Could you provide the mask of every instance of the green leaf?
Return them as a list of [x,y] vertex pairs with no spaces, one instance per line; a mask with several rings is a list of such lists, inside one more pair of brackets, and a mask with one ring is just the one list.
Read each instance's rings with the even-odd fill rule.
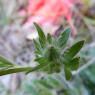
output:
[[77,70],[79,66],[79,62],[80,58],[79,57],[75,57],[77,58],[72,59],[69,64],[68,64],[71,70]]
[[35,53],[41,55],[42,54],[42,50],[40,49],[42,49],[39,42],[37,40],[33,40],[35,48]]
[[39,36],[39,40],[42,46],[45,45],[46,41],[46,38],[44,33],[40,26],[36,23],[34,23],[35,26]]
[[39,93],[39,95],[52,95],[51,89],[49,89],[39,82],[40,81],[34,80],[33,83],[34,81],[35,88],[38,88],[36,89]]
[[31,94],[29,95],[38,95],[37,89],[35,88],[33,83],[29,84],[31,83],[26,83],[24,87],[25,87],[24,90],[26,92]]
[[0,63],[0,69],[5,68],[11,67],[12,65],[5,64],[1,62]]
[[68,52],[67,50],[64,54],[64,58],[68,61],[72,59],[80,50],[83,46],[84,42],[84,40],[83,40],[81,41],[80,41],[76,43],[70,48],[69,47]]
[[48,32],[47,36],[47,40],[50,45],[52,42],[52,37]]
[[6,67],[11,66],[15,66],[15,64],[14,64],[8,60],[1,56],[0,57],[0,67],[3,67],[8,66]]
[[38,57],[40,58],[36,58],[35,61],[36,61],[40,64],[44,64],[48,63],[48,60],[47,59],[43,57]]
[[40,84],[49,89],[52,89],[51,85],[49,84],[44,80],[37,80]]
[[39,50],[40,50],[40,45],[38,41],[37,43],[37,41],[33,39],[34,44],[36,49]]
[[70,28],[66,28],[68,29],[65,29],[63,33],[60,35],[58,40],[60,47],[64,47],[66,44],[69,38],[70,32]]
[[47,57],[49,61],[53,61],[57,59],[58,59],[59,55],[58,51],[54,46],[50,46],[47,51],[47,53],[46,51]]
[[64,66],[64,69],[66,80],[70,80],[72,76],[72,75],[70,70],[71,69],[66,66]]
[[58,88],[56,87],[60,86],[60,84],[57,79],[52,76],[48,76],[48,78],[45,78],[45,81],[53,88]]

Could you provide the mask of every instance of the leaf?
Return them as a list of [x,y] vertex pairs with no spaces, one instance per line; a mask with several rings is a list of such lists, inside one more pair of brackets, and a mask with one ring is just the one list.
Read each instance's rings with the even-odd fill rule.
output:
[[34,88],[34,84],[26,83],[24,87],[25,87],[24,91],[26,91],[26,92],[31,94],[29,95],[38,95],[38,93],[35,87]]
[[58,51],[54,46],[50,46],[47,51],[47,53],[46,51],[47,57],[49,61],[53,61],[57,59],[58,59],[59,56]]
[[72,76],[72,75],[70,70],[71,69],[66,66],[64,66],[64,69],[66,80],[70,80]]
[[44,80],[37,80],[40,84],[49,89],[52,89],[51,85],[49,84]]
[[60,84],[57,79],[52,76],[48,76],[48,78],[45,78],[45,81],[53,88],[58,88],[56,87],[60,86]]
[[77,58],[72,59],[69,64],[68,64],[71,70],[77,70],[79,66],[79,62],[80,58],[79,57],[75,57]]
[[40,45],[37,41],[33,39],[34,44],[36,49],[39,50],[40,50]]
[[45,35],[43,31],[37,23],[34,23],[35,26],[39,36],[39,40],[42,46],[45,45],[46,41],[46,39]]
[[12,63],[8,60],[1,56],[0,57],[0,67],[10,66],[14,66],[16,65]]
[[64,58],[68,61],[72,59],[80,50],[83,46],[84,42],[84,40],[83,40],[81,41],[80,41],[76,43],[70,48],[69,47],[68,52],[67,50],[64,54]]
[[0,63],[0,69],[4,68],[8,67],[6,68],[11,67],[11,65],[5,64],[1,62]]
[[35,53],[38,54],[42,54],[41,47],[38,41],[37,40],[33,40],[35,48]]
[[39,82],[40,81],[34,80],[33,83],[34,81],[35,88],[38,88],[36,89],[39,93],[39,95],[52,95],[51,89],[49,89]]
[[60,47],[64,47],[66,44],[69,38],[70,32],[70,28],[65,29],[64,31],[60,36],[58,40]]
[[35,61],[36,61],[40,64],[44,64],[48,63],[48,60],[47,59],[43,57],[38,57],[40,58],[36,58]]
[[52,42],[52,37],[48,32],[47,36],[47,40],[50,45]]

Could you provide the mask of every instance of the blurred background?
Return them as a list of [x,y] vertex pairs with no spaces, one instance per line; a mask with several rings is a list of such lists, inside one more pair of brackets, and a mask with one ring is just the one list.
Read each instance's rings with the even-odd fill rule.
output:
[[49,33],[52,35],[57,36],[67,27],[69,26],[71,28],[72,32],[70,38],[69,43],[74,43],[76,38],[76,41],[83,39],[85,40],[85,44],[83,48],[79,54],[81,56],[81,60],[80,67],[77,71],[73,72],[73,79],[70,81],[66,81],[63,75],[63,73],[50,75],[45,75],[38,72],[39,73],[33,73],[26,75],[22,74],[22,73],[18,74],[14,74],[0,77],[0,95],[95,95],[95,0],[0,0],[0,55],[4,56],[13,62],[13,63],[23,65],[34,65],[33,59],[35,58],[34,52],[34,48],[32,40],[37,38],[38,36],[33,24],[33,22],[36,22],[42,27],[46,34]]

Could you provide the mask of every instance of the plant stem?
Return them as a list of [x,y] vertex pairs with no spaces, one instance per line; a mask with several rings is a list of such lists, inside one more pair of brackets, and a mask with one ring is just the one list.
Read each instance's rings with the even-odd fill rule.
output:
[[27,67],[29,66],[25,67],[15,67],[11,68],[3,69],[0,70],[0,76],[14,73],[25,72],[27,73],[39,70],[39,69],[45,67],[43,66],[48,66],[46,64],[43,64],[39,65],[35,67]]

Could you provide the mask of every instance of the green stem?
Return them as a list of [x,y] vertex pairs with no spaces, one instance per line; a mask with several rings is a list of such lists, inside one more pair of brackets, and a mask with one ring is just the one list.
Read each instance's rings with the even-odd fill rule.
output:
[[1,76],[14,73],[25,72],[27,73],[35,71],[41,69],[39,68],[44,68],[42,67],[46,66],[46,64],[43,64],[39,65],[33,68],[34,67],[15,67],[11,68],[3,69],[0,70],[0,76]]
[[24,72],[29,70],[33,68],[31,67],[12,67],[14,68],[2,69],[0,71],[0,76],[10,74],[15,73]]

